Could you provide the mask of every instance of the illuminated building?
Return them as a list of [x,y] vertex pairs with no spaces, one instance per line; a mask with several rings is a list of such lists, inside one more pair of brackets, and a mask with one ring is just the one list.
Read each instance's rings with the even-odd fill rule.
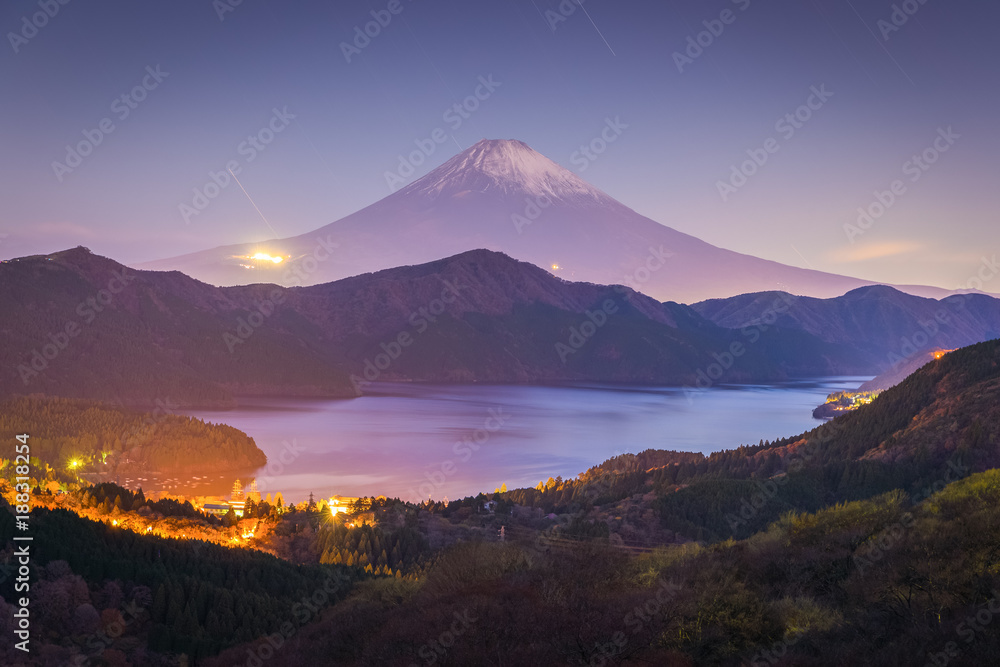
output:
[[332,515],[346,513],[350,510],[350,506],[359,500],[357,497],[332,496],[328,501],[328,505]]

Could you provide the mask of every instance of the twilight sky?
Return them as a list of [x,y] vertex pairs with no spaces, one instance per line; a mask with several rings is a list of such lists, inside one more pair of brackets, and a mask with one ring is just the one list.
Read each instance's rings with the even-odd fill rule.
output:
[[[889,282],[964,287],[982,262],[999,251],[997,157],[1000,153],[1000,44],[995,35],[1000,3],[966,0],[896,1],[880,0],[588,0],[580,6],[569,0],[338,0],[242,0],[139,2],[132,0],[9,0],[0,7],[0,120],[0,258],[50,252],[81,244],[128,264],[222,245],[298,235],[333,221],[391,193],[386,177],[421,142],[431,153],[405,182],[413,180],[483,138],[519,138],[642,214],[723,247],[794,265]],[[599,136],[608,118],[629,126],[597,159],[585,161],[573,154]],[[245,189],[231,182],[187,219],[181,209],[230,166]],[[387,24],[345,56],[344,49],[374,16]],[[472,111],[451,109],[478,92]],[[859,206],[877,214],[857,227]],[[746,164],[746,180],[736,170],[754,154],[763,165]],[[440,128],[449,137],[440,145],[429,138]],[[82,143],[80,160],[66,149]]]

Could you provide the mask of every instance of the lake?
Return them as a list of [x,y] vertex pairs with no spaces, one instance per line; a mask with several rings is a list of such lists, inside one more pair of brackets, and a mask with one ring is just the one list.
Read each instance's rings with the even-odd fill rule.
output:
[[[187,412],[205,421],[229,424],[249,434],[270,459],[267,467],[255,472],[261,494],[281,492],[287,502],[299,502],[313,492],[317,499],[337,495],[388,495],[410,500],[458,498],[499,487],[533,486],[549,477],[569,478],[615,455],[653,448],[706,453],[800,433],[819,424],[810,414],[833,391],[855,388],[870,377],[836,377],[794,381],[772,385],[722,385],[687,395],[681,388],[608,385],[538,386],[482,385],[467,386],[391,383],[371,385],[366,396],[351,400],[245,399],[237,410]],[[215,475],[198,479],[146,480],[142,484],[146,490],[167,490],[179,494],[228,493],[234,479]]]

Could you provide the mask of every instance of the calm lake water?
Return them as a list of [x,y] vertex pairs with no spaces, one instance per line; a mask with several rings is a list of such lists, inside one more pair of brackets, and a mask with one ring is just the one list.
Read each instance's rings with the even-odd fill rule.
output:
[[[249,434],[269,458],[268,467],[255,472],[261,494],[281,491],[287,502],[298,502],[314,492],[317,499],[332,496],[388,495],[410,500],[456,498],[500,487],[533,486],[551,476],[571,477],[615,455],[653,448],[706,453],[800,433],[819,424],[810,413],[832,391],[855,388],[869,377],[838,377],[797,381],[774,385],[738,385],[722,386],[688,395],[678,388],[584,385],[563,387],[384,384],[369,386],[371,394],[354,400],[246,399],[237,410],[188,412],[205,421],[229,424]],[[200,480],[147,480],[142,484],[148,491],[166,486],[176,493],[224,493],[234,480],[214,475]]]

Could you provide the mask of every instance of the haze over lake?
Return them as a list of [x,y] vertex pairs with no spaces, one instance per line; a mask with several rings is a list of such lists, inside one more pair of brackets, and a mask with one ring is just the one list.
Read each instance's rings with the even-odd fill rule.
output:
[[[369,387],[369,395],[354,400],[244,399],[239,409],[227,411],[195,411],[187,414],[204,420],[229,424],[248,433],[268,456],[270,467],[256,472],[261,493],[281,491],[286,501],[300,501],[313,491],[318,499],[332,495],[387,495],[409,500],[459,498],[500,487],[533,486],[551,476],[571,477],[617,454],[655,448],[706,453],[800,433],[819,424],[810,413],[832,391],[854,388],[868,377],[838,377],[796,381],[774,385],[727,385],[687,395],[680,388],[594,385],[553,387],[476,385],[470,386],[383,383]],[[211,492],[226,492],[232,480],[213,480]]]

